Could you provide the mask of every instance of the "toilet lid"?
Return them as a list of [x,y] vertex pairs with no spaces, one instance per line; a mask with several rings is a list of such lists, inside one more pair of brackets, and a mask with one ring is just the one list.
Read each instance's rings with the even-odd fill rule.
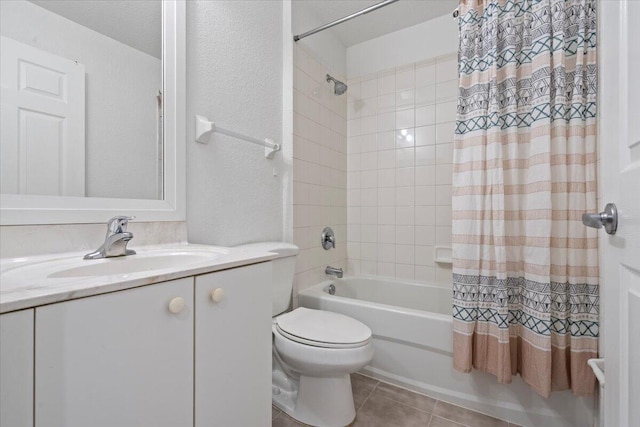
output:
[[302,343],[322,347],[352,347],[356,345],[365,345],[371,338],[371,330],[361,322],[345,315],[321,310],[315,310],[301,307],[277,317],[276,324],[280,331],[289,338]]

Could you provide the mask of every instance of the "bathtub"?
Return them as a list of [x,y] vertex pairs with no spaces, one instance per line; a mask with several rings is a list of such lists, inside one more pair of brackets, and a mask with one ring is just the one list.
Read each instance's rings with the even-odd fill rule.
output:
[[[348,315],[368,325],[373,333],[374,357],[370,365],[364,368],[363,374],[452,403],[525,426],[538,427],[589,427],[593,425],[594,415],[594,398],[577,398],[567,391],[553,393],[550,399],[544,399],[531,390],[519,377],[515,377],[512,383],[507,385],[498,384],[493,376],[475,371],[470,374],[465,374],[455,371],[452,366],[452,343],[451,290],[439,286],[399,281],[392,279],[358,276],[326,281],[298,293],[298,304],[304,307],[332,311]],[[330,285],[335,286],[335,295],[330,294]]]

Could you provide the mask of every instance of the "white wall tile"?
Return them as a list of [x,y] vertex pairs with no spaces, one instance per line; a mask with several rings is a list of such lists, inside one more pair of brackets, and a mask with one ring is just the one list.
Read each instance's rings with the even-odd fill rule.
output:
[[415,183],[415,168],[411,167],[406,168],[395,168],[395,180],[392,180],[397,187],[409,186],[413,187]]
[[[384,94],[377,97],[377,107],[378,113],[395,112],[396,104],[396,98],[395,93],[391,92],[393,93]],[[435,99],[435,88],[434,90],[434,101]]]
[[388,113],[382,113],[377,115],[377,128],[379,132],[391,131],[396,129],[395,124],[395,112],[390,112]]
[[457,58],[454,56],[451,57],[442,59],[437,61],[436,66],[436,82],[442,82],[458,78],[458,69]]
[[404,128],[396,131],[396,148],[407,148],[415,146],[415,137],[413,128]]
[[395,243],[399,244],[408,245],[413,245],[415,242],[415,226],[408,226],[403,225],[395,227]]
[[384,94],[393,93],[396,91],[395,78],[395,70],[386,72],[378,73],[378,92],[380,95]]
[[436,141],[436,128],[435,124],[430,126],[423,126],[415,128],[415,145],[418,146],[431,145],[435,145]]
[[415,109],[415,126],[417,127],[435,124],[436,120],[435,119],[435,105],[430,105],[421,107]]
[[361,98],[365,99],[369,98],[378,97],[378,91],[377,78],[372,78],[361,82]]
[[437,83],[435,87],[436,92],[435,97],[436,103],[440,103],[457,99],[458,89],[458,80],[451,80],[446,82]]
[[435,85],[426,86],[418,87],[415,90],[414,102],[416,107],[434,104],[436,101],[436,94]]
[[386,132],[379,132],[377,135],[377,150],[390,150],[395,148],[395,131],[388,131]]
[[436,123],[452,122],[456,122],[457,105],[457,101],[453,101],[445,102],[438,103],[436,107]]
[[436,185],[452,185],[452,164],[438,164],[435,166],[436,170]]
[[396,129],[406,129],[414,127],[415,119],[415,113],[413,107],[408,109],[402,110],[396,112]]
[[[451,245],[451,183],[454,135],[457,103],[457,57],[453,55],[441,59],[383,71],[374,76],[351,80],[355,90],[350,85],[349,104],[342,105],[349,121],[344,120],[345,144],[341,145],[325,126],[328,119],[324,99],[314,99],[313,93],[296,95],[304,113],[295,127],[300,135],[300,146],[294,150],[294,155],[307,170],[294,166],[294,171],[307,176],[308,186],[298,184],[294,189],[294,199],[304,204],[306,188],[309,201],[321,199],[321,208],[307,213],[311,224],[308,228],[318,232],[328,210],[331,218],[343,222],[348,242],[345,252],[349,257],[346,263],[350,274],[372,274],[451,286],[451,268],[433,263],[435,244]],[[342,201],[335,192],[327,202],[322,183],[330,183],[340,188],[335,163],[344,163]],[[301,74],[295,78],[297,87],[308,88],[311,84]],[[309,117],[319,110],[320,118],[311,125]],[[309,277],[322,273],[319,266],[309,270]],[[313,252],[309,253],[309,268],[313,263]],[[309,234],[309,245],[318,237]],[[341,149],[348,153],[343,159],[339,156]],[[343,210],[332,202],[345,205]],[[337,122],[341,119],[331,116]]]
[[400,91],[410,89],[414,89],[415,85],[415,72],[414,65],[412,64],[405,67],[397,68],[396,71],[396,80],[395,78],[396,91]]
[[435,64],[430,64],[426,65],[417,65],[415,69],[415,86],[419,88],[420,87],[435,84],[436,80],[436,68]]
[[436,143],[439,144],[445,143],[449,143],[453,142],[454,135],[455,129],[455,122],[450,122],[448,123],[443,123],[436,125]]
[[397,109],[413,108],[415,104],[415,91],[411,89],[407,89],[396,93],[396,97],[395,104]]
[[[395,150],[396,156],[395,166],[399,168],[408,167],[414,166],[414,148],[404,148]],[[435,151],[434,156],[435,158]]]
[[396,163],[396,150],[385,150],[383,151],[378,151],[378,169],[394,168]]

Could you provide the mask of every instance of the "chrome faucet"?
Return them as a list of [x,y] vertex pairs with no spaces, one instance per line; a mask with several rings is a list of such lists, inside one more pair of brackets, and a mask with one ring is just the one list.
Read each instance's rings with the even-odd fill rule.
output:
[[133,237],[132,233],[126,231],[128,221],[134,219],[134,217],[122,216],[117,216],[110,219],[107,226],[108,228],[104,243],[95,251],[84,256],[84,259],[98,259],[112,257],[116,257],[136,254],[135,250],[127,249],[127,244]]
[[343,276],[343,269],[341,268],[336,268],[331,266],[327,266],[325,270],[325,274],[328,275],[332,275],[337,277],[338,278],[342,278]]

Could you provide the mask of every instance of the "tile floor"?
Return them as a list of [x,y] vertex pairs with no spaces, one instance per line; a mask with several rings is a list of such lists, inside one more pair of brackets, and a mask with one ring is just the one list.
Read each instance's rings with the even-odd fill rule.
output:
[[[356,418],[351,427],[412,427],[416,426],[425,427],[519,427],[517,425],[470,410],[387,384],[355,373],[352,377],[352,385],[356,410]],[[299,427],[304,425],[294,420],[273,406],[272,417],[272,427]]]

